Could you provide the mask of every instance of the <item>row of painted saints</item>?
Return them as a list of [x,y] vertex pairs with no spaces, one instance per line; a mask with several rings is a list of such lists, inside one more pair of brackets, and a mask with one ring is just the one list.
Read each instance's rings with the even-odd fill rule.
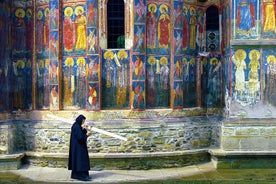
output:
[[[73,55],[69,53],[71,53],[75,50],[75,54],[84,54],[86,50],[89,53],[96,53],[97,43],[97,37],[96,30],[90,26],[96,26],[96,20],[95,18],[96,10],[93,3],[91,3],[88,10],[89,10],[88,17],[86,17],[85,10],[83,6],[70,7],[70,5],[64,9],[63,20],[63,43],[64,55]],[[54,31],[50,32],[51,29],[57,29],[56,25],[58,24],[56,16],[49,8],[44,8],[46,9],[39,8],[37,14],[36,31],[41,34],[37,34],[36,41],[36,50],[38,54],[43,54],[43,52],[50,51],[51,56],[57,56],[58,48],[58,33]],[[33,32],[32,29],[33,25],[32,20],[32,10],[30,9],[24,10],[23,8],[19,8],[15,11],[14,26],[14,30],[13,34],[15,39],[13,45],[14,50],[16,53],[29,52],[33,50],[32,43],[32,36]],[[24,39],[25,35],[27,38],[25,43]]]
[[[276,59],[274,55],[268,55],[265,61],[262,62],[263,64],[261,68],[260,59],[261,56],[260,51],[254,49],[249,52],[249,62],[246,62],[247,55],[246,51],[242,49],[238,49],[232,57],[232,60],[234,64],[235,77],[234,84],[234,96],[233,94],[234,99],[242,105],[246,106],[247,105],[253,105],[260,101],[260,95],[263,95],[263,100],[268,103],[275,105],[276,103],[275,95],[276,89]],[[262,83],[262,89],[263,93],[261,93],[261,85]],[[261,83],[259,78],[261,78],[263,82]],[[259,71],[262,67],[262,72]]]

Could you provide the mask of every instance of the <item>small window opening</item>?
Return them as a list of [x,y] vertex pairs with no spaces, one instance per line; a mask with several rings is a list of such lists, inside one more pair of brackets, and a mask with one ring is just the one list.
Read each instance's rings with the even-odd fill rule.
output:
[[107,7],[107,19],[108,39],[108,48],[125,48],[125,34],[124,36],[125,30],[125,21],[124,16],[125,18],[124,9],[124,1],[122,0],[108,0]]

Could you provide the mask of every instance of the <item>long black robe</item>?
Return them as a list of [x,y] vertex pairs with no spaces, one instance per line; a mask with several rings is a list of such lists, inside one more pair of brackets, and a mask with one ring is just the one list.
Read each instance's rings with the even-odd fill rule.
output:
[[79,122],[77,118],[77,121],[72,125],[71,129],[70,144],[69,153],[68,170],[71,170],[75,172],[88,172],[90,169],[90,165],[88,152],[87,145],[87,137],[86,135],[87,131],[81,127],[82,120],[80,121]]

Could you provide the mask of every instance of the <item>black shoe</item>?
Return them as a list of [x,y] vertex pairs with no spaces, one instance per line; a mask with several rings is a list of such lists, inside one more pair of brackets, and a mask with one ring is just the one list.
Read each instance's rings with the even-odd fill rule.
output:
[[86,178],[81,177],[80,179],[79,177],[79,180],[84,181],[91,181],[91,178],[89,177],[84,177]]
[[70,178],[75,179],[83,181],[91,181],[91,177],[87,176],[89,177],[72,177]]

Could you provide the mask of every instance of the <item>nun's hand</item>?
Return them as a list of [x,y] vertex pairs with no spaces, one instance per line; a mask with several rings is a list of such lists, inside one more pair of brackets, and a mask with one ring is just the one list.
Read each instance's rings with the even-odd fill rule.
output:
[[92,134],[91,131],[87,131],[86,136],[87,134],[87,138],[88,137]]

